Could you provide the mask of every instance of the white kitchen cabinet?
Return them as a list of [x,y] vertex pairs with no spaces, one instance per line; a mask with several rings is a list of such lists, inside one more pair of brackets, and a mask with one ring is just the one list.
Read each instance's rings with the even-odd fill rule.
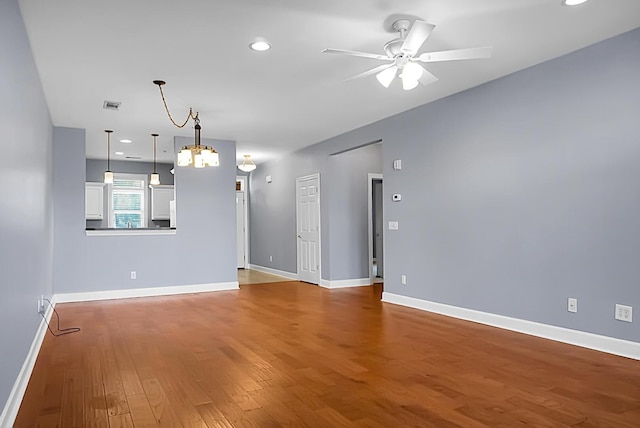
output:
[[85,218],[88,220],[102,220],[104,216],[104,183],[96,182],[85,182]]
[[151,220],[170,220],[171,216],[170,206],[170,202],[174,200],[174,185],[159,185],[151,187]]

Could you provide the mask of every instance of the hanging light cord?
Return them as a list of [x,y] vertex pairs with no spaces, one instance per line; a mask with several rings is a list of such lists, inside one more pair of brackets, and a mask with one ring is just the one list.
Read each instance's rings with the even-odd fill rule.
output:
[[104,131],[107,133],[108,139],[108,164],[107,171],[110,171],[110,136],[112,131]]
[[157,141],[156,143],[157,136],[156,134],[152,134],[154,142],[154,152],[153,150],[154,162],[153,172],[155,175],[156,171],[156,147]]
[[157,85],[158,85],[161,95],[165,110],[170,120],[175,126],[179,128],[183,128],[188,122],[190,118],[197,122],[195,123],[199,122],[198,113],[193,114],[192,108],[189,108],[189,112],[187,117],[182,125],[180,125],[175,121],[170,113],[170,111],[166,102],[162,87],[166,82],[157,80],[152,82]]
[[48,305],[51,307],[57,318],[57,334],[52,330],[43,312],[41,315],[47,325],[48,329],[53,336],[61,336],[67,334],[76,333],[82,330],[78,327],[74,327],[63,329],[60,328],[60,317],[54,306],[52,305],[51,301],[45,298],[44,300],[47,301]]

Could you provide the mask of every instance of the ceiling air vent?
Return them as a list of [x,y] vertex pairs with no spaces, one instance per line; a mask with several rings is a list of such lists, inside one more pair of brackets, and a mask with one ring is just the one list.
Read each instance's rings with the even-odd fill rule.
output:
[[104,109],[119,110],[120,106],[121,106],[121,102],[108,101],[104,101],[103,107]]

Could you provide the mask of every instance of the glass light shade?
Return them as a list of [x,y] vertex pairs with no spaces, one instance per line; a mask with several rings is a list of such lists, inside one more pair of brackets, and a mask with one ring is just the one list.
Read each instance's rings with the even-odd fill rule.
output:
[[416,80],[411,80],[407,78],[403,78],[402,81],[404,90],[409,90],[413,89],[418,86],[418,81]]
[[177,162],[178,166],[187,166],[191,164],[193,160],[192,157],[191,151],[185,147],[179,152]]
[[207,166],[214,166],[214,155],[211,149],[203,149],[201,153],[203,157],[204,164]]
[[151,175],[149,184],[152,185],[158,185],[160,184],[160,180],[159,175],[158,173],[152,173]]
[[210,156],[209,165],[212,166],[219,166],[219,154],[214,150]]
[[244,159],[241,165],[238,166],[238,169],[245,172],[250,172],[256,169],[256,165],[255,164],[252,160],[250,156],[251,155],[244,155]]
[[112,184],[114,180],[113,173],[114,172],[109,171],[105,171],[104,174],[104,183],[107,184]]
[[412,81],[418,81],[421,77],[423,73],[423,67],[418,64],[414,62],[409,62],[403,66],[402,75],[403,80],[408,79]]
[[396,65],[386,69],[377,74],[376,77],[380,84],[386,88],[388,88],[391,83],[395,77],[398,69]]
[[204,154],[198,153],[194,155],[194,167],[197,168],[201,168],[205,167],[205,163],[204,161],[205,159],[203,155]]

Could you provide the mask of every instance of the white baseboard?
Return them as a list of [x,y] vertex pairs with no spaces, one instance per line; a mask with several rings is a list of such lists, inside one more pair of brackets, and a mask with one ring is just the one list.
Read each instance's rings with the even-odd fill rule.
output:
[[237,281],[231,282],[204,284],[175,286],[131,289],[72,293],[56,294],[55,299],[57,303],[81,302],[102,300],[119,299],[173,295],[197,293],[240,289]]
[[322,287],[332,289],[341,288],[356,287],[367,286],[371,285],[370,278],[360,278],[358,279],[334,280],[329,280],[321,279],[320,284],[318,284]]
[[382,293],[382,301],[475,322],[539,337],[595,350],[634,359],[640,361],[640,343],[559,327],[473,310],[443,304],[385,292]]
[[282,271],[254,264],[250,264],[249,269],[270,274],[279,276],[296,281],[299,279],[297,273],[293,273],[285,271]]
[[55,297],[51,299],[51,306],[47,306],[45,317],[41,321],[21,369],[10,393],[8,399],[0,416],[0,428],[11,428],[16,418],[30,379],[38,354],[47,331],[47,325],[50,321],[56,302]]

